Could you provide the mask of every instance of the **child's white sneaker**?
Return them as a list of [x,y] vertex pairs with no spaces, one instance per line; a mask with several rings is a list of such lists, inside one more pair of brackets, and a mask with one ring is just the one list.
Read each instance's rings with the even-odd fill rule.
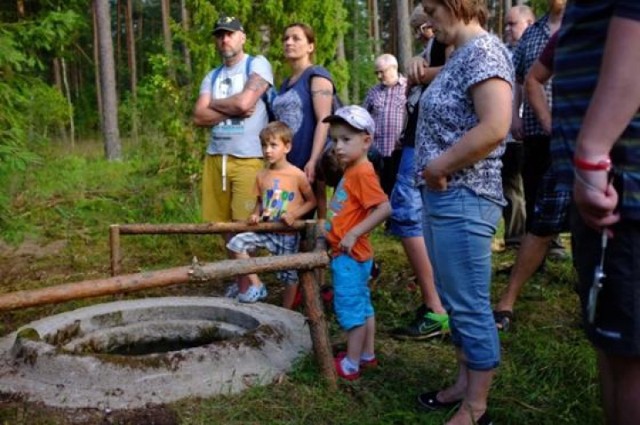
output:
[[245,303],[253,303],[257,302],[266,298],[268,294],[266,288],[263,284],[259,286],[250,286],[245,293],[240,293],[238,296],[238,301]]

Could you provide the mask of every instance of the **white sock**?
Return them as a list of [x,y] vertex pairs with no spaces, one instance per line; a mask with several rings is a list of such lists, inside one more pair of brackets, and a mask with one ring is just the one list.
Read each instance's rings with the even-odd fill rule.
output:
[[355,363],[350,360],[348,356],[345,356],[341,361],[341,366],[343,371],[350,374],[355,373],[359,371],[359,363]]
[[360,358],[361,361],[368,362],[376,358],[374,354],[371,354],[363,353]]

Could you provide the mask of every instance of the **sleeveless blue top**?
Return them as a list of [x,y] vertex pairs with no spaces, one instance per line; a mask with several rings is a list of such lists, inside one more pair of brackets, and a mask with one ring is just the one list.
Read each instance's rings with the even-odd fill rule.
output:
[[276,119],[283,122],[289,126],[294,134],[292,148],[287,157],[288,161],[302,170],[310,158],[313,144],[314,134],[317,122],[314,111],[311,93],[311,78],[316,77],[326,78],[333,83],[331,75],[326,69],[320,66],[311,66],[305,70],[301,76],[293,85],[289,86],[289,78],[284,81],[272,104],[272,108]]

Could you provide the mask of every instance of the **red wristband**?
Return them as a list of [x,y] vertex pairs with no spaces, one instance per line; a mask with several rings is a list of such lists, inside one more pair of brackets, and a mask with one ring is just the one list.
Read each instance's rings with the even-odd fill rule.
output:
[[587,161],[577,157],[574,157],[574,164],[577,169],[587,171],[609,171],[612,165],[610,158],[604,159],[596,163]]

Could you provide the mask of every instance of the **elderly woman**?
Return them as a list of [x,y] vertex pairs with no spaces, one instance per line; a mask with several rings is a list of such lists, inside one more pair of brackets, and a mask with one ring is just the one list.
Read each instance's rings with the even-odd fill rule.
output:
[[434,33],[438,40],[455,48],[445,65],[421,97],[416,140],[416,167],[422,193],[425,238],[433,266],[439,292],[450,318],[450,325],[458,361],[457,381],[445,389],[422,394],[418,398],[419,405],[427,409],[460,407],[447,423],[453,425],[491,424],[487,409],[487,399],[494,372],[500,361],[499,341],[490,304],[491,244],[504,204],[500,173],[504,139],[507,135],[511,118],[513,71],[508,52],[502,42],[483,28],[488,13],[483,0],[422,0],[424,10],[432,19]]

